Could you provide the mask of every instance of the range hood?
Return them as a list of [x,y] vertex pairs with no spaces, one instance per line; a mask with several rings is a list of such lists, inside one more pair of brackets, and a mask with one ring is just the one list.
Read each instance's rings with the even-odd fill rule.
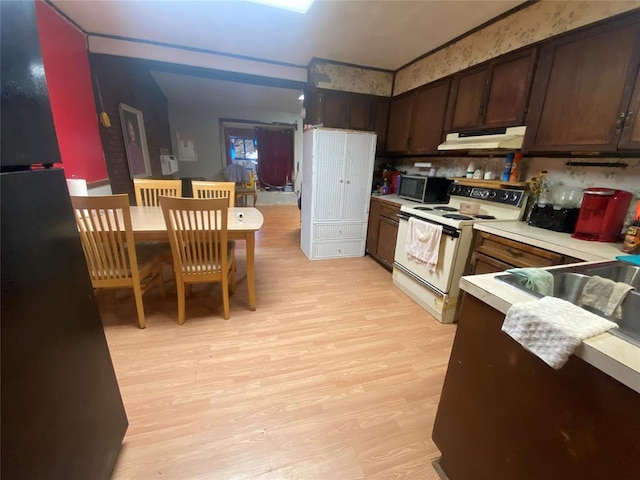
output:
[[451,150],[484,150],[507,149],[521,149],[526,129],[525,125],[516,127],[511,127],[477,131],[454,133],[447,134],[445,142],[438,146],[438,150],[444,151]]

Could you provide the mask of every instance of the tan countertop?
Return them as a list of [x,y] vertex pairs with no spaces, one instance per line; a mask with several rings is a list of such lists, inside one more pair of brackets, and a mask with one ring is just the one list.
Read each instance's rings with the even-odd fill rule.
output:
[[398,205],[404,205],[417,206],[422,205],[421,203],[401,198],[395,194],[389,194],[385,195],[377,194],[372,194],[371,197],[387,202]]
[[529,245],[541,248],[587,261],[614,260],[616,256],[625,255],[621,250],[622,243],[613,243],[593,242],[572,238],[570,234],[557,232],[532,226],[521,221],[475,222],[474,229],[503,237]]
[[[573,353],[595,367],[636,391],[640,393],[640,348],[609,333],[602,334],[585,340],[582,345]],[[505,314],[513,303],[535,301],[536,298],[514,287],[495,278],[499,273],[487,274],[461,277],[460,288],[494,308]],[[562,266],[548,268],[562,268]]]

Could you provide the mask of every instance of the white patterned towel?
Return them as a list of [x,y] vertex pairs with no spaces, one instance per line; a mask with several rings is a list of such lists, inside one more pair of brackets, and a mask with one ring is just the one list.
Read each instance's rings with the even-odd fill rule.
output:
[[544,297],[540,300],[512,305],[508,311],[501,329],[549,365],[555,369],[560,369],[584,339],[600,334],[612,328],[616,328],[617,324],[598,316],[562,299],[551,297]]
[[425,264],[430,272],[435,271],[438,262],[440,243],[443,229],[441,225],[437,225],[430,223],[411,217],[409,221],[405,246],[405,251],[409,258]]

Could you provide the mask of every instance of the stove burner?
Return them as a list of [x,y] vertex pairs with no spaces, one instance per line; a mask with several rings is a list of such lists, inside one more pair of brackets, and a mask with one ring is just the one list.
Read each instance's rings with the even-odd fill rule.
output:
[[439,207],[434,207],[435,210],[445,211],[454,212],[458,211],[458,209],[452,207],[446,206],[437,206]]
[[416,207],[413,207],[417,210],[433,210],[433,208],[424,206],[420,206]]
[[496,217],[491,215],[484,215],[480,214],[478,215],[474,215],[474,218],[481,219],[496,219]]
[[446,218],[458,220],[471,220],[474,218],[465,215],[455,214],[445,214],[441,216],[444,218]]

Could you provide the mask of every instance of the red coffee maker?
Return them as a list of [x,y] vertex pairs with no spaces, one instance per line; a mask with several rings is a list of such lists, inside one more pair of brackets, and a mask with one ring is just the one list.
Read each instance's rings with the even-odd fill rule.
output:
[[608,188],[594,187],[584,190],[583,200],[576,225],[575,232],[572,237],[584,240],[606,242],[615,242],[620,240],[624,219],[633,196],[630,192]]

